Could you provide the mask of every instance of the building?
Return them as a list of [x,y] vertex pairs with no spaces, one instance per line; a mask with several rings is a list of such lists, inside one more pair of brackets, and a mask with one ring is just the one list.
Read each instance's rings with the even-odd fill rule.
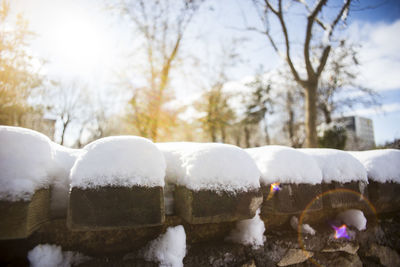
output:
[[335,119],[335,122],[339,122],[339,123],[343,124],[346,129],[347,136],[345,150],[366,150],[373,149],[375,146],[373,123],[371,119],[357,116],[351,116],[345,117]]

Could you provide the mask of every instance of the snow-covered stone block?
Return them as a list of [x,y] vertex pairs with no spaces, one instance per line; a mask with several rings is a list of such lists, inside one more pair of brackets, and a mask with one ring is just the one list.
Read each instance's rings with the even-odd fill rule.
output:
[[1,146],[0,153],[0,227],[0,239],[22,238],[26,237],[33,231],[43,222],[49,219],[49,187],[51,183],[51,175],[53,168],[53,163],[54,153],[49,138],[42,134],[25,128],[5,126],[0,126],[0,142]]
[[163,190],[165,171],[165,161],[163,155],[152,142],[144,138],[131,136],[119,136],[100,139],[86,146],[76,161],[71,171],[71,190],[67,218],[68,226],[74,230],[89,230],[116,229],[157,225],[162,224],[165,218]]
[[322,189],[324,193],[323,197],[323,203],[324,209],[338,209],[357,208],[365,210],[367,209],[367,204],[363,197],[367,197],[368,193],[365,186],[368,185],[367,172],[363,164],[351,154],[340,150],[330,149],[300,149],[298,150],[313,157],[316,161],[322,173]]
[[370,200],[378,213],[390,212],[400,210],[400,167],[399,169],[400,161],[400,150],[392,149],[380,149],[382,150],[360,151],[350,153],[359,160],[363,164],[367,171],[369,180],[368,189],[369,200]]
[[[264,200],[261,211],[261,217],[268,220],[277,218],[276,216],[282,215],[283,220],[287,220],[287,215],[301,213],[311,201],[321,193],[322,172],[314,158],[298,150],[289,147],[281,146],[265,146],[256,148],[246,149],[249,154],[255,161],[261,173],[261,178],[260,178]],[[317,199],[309,206],[309,211],[322,209],[322,205],[321,200]]]
[[253,218],[256,214],[257,209],[259,208],[262,202],[262,193],[258,190],[238,193],[234,194],[227,192],[217,192],[210,190],[203,190],[195,191],[179,185],[175,190],[175,212],[188,223],[195,224],[229,222]]
[[166,178],[167,183],[176,185],[173,202],[175,213],[190,223],[196,224],[207,223],[227,222],[252,218],[262,201],[262,195],[260,191],[260,173],[254,161],[244,150],[232,145],[213,143],[201,143],[180,142],[176,143],[157,143],[158,148],[163,152],[167,163]]
[[4,200],[0,200],[0,240],[27,238],[29,236],[45,222],[49,220],[50,189],[38,189],[29,200],[8,201]]

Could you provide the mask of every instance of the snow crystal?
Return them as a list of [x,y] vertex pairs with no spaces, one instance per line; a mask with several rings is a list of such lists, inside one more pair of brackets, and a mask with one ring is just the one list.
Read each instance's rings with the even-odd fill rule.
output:
[[[308,224],[302,224],[301,227],[301,233],[306,234],[315,235],[316,231]],[[295,216],[293,216],[290,221],[290,224],[295,231],[298,231],[298,226],[299,222],[297,217]]]
[[261,210],[257,210],[255,217],[246,220],[238,221],[235,228],[225,240],[245,245],[251,245],[253,249],[257,249],[263,246],[264,242],[266,241],[266,237],[264,235],[265,230],[265,226],[259,215],[260,211]]
[[400,150],[392,149],[384,149],[380,150],[376,150],[355,152],[349,152],[363,164],[366,169],[368,174],[368,178],[375,181],[383,183],[388,182],[393,182],[400,183],[400,167],[399,169],[400,161]]
[[186,254],[186,236],[185,231],[182,225],[174,227],[169,227],[165,234],[161,235],[150,243],[144,255],[145,259],[149,261],[159,262],[161,266],[169,266],[176,267],[183,266],[183,259]]
[[316,161],[320,168],[322,172],[322,178],[323,182],[329,183],[334,181],[338,182],[343,183],[354,181],[362,181],[367,182],[367,173],[363,165],[354,157],[350,154],[346,152],[338,150],[332,149],[297,149],[300,151],[313,157]]
[[38,245],[30,251],[27,256],[31,267],[55,267],[53,266],[62,267],[68,267],[72,265],[79,264],[89,259],[89,257],[84,256],[79,253],[70,251],[62,252],[61,247],[54,245],[45,244],[43,245]]
[[261,173],[261,183],[265,185],[277,182],[284,183],[293,183],[297,184],[301,183],[314,184],[319,184],[322,180],[322,174],[315,160],[311,157],[295,149],[283,146],[262,146],[264,147],[253,148],[245,150],[255,161]]
[[5,126],[0,126],[0,142],[1,146],[0,153],[0,199],[10,201],[25,200],[29,200],[37,189],[49,187],[50,179],[49,173],[52,167],[53,153],[50,139],[42,134],[25,128]]
[[160,186],[164,186],[164,180],[166,164],[163,155],[151,141],[142,137],[130,136],[118,136],[99,139],[89,144],[83,148],[82,152],[76,161],[71,171],[71,186],[82,188],[95,188],[101,186],[143,186],[147,187]]
[[359,230],[359,231],[367,229],[366,228],[367,220],[361,210],[354,209],[350,209],[340,213],[336,218],[340,220],[349,226],[353,226]]
[[260,187],[259,180],[260,174],[254,162],[248,154],[238,147],[231,145],[215,143],[201,143],[180,142],[176,143],[158,143],[157,146],[163,152],[167,162],[166,181],[185,186],[193,191],[206,190],[236,192],[244,192],[255,189]]
[[53,172],[52,170],[53,181],[51,187],[51,203],[50,207],[53,215],[59,216],[65,214],[67,209],[69,192],[70,186],[70,171],[75,162],[79,155],[82,151],[79,149],[73,149],[62,146],[55,143],[51,143],[55,152],[54,163]]

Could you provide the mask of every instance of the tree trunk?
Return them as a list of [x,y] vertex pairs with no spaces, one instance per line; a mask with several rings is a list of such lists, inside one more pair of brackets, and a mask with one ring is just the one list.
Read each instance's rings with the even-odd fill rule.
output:
[[250,148],[251,147],[250,140],[250,131],[247,126],[244,127],[245,139],[245,144],[247,148]]
[[317,136],[316,126],[317,120],[317,82],[311,82],[306,85],[305,91],[305,119],[306,141],[306,147],[311,148],[316,148],[318,143]]

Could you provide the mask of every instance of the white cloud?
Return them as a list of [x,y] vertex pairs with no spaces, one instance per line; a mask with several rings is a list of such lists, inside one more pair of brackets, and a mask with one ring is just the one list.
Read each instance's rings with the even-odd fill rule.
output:
[[397,112],[400,112],[400,103],[391,103],[389,104],[385,104],[380,107],[376,108],[365,108],[359,109],[352,111],[347,112],[345,115],[347,116],[351,115],[366,116],[380,115],[385,114]]
[[400,34],[400,19],[391,24],[378,23],[374,24],[359,23],[357,22],[353,23],[349,28],[350,39],[361,44],[362,46],[359,52],[360,63],[361,65],[359,78],[359,82],[365,86],[379,91],[382,90],[391,90],[400,88]]

